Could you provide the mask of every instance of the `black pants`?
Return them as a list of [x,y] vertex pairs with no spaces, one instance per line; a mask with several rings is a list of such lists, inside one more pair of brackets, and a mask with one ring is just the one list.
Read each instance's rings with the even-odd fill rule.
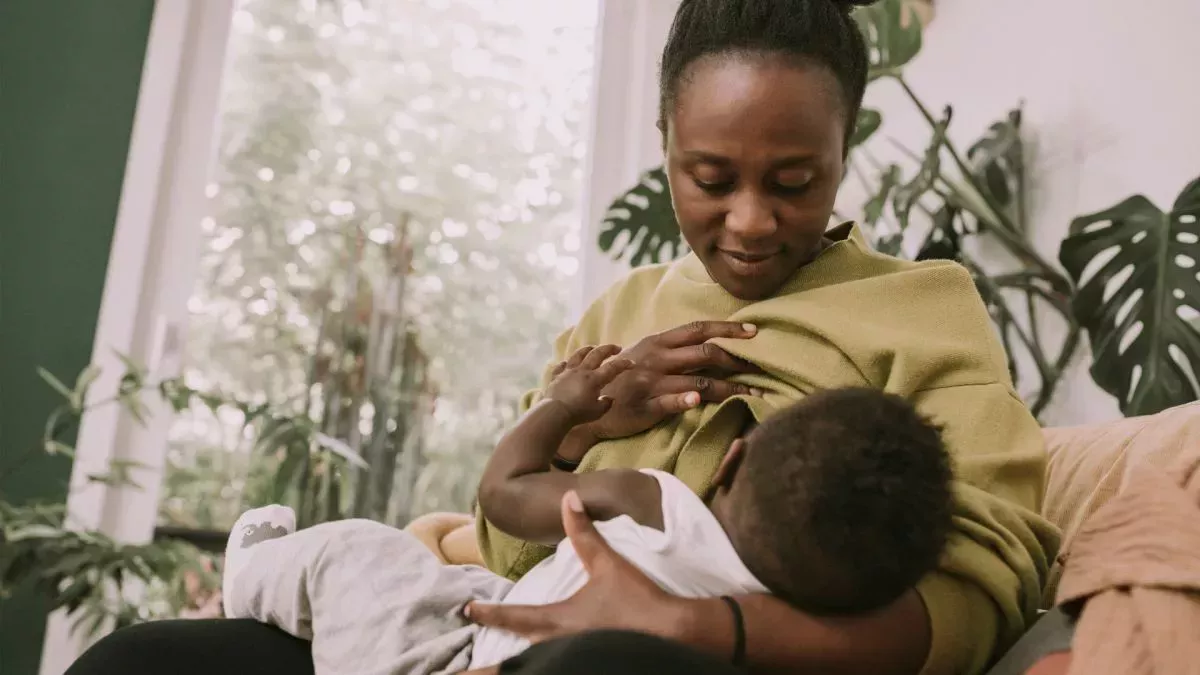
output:
[[[69,675],[312,675],[313,669],[309,643],[255,621],[218,619],[155,622],[137,625],[115,632],[91,647],[65,674]],[[701,675],[736,675],[742,671],[678,644],[635,633],[601,632],[540,644],[505,663],[501,673],[517,675],[669,675],[673,673]]]

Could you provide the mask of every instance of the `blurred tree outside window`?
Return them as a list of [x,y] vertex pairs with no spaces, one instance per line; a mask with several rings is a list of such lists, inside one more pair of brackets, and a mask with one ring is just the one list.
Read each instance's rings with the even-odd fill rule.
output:
[[[569,322],[568,306],[579,277],[581,204],[597,3],[593,0],[241,0],[234,18],[223,95],[217,158],[207,193],[200,271],[189,305],[185,374],[189,386],[272,407],[274,417],[248,425],[244,410],[195,404],[181,412],[171,430],[160,524],[198,528],[227,529],[243,509],[297,494],[321,492],[301,521],[360,515],[400,525],[423,511],[468,509],[484,463],[499,434],[514,418],[518,396],[537,382],[556,334]],[[326,452],[288,442],[304,424]],[[339,459],[359,455],[367,469]]]

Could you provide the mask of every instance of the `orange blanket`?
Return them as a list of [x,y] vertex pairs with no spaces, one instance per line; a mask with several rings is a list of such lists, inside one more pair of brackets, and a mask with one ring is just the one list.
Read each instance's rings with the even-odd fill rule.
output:
[[1188,452],[1186,459],[1168,471],[1148,465],[1131,468],[1124,489],[1084,523],[1067,547],[1065,572],[1058,590],[1058,604],[1083,605],[1073,644],[1070,675],[1200,675],[1200,449]]

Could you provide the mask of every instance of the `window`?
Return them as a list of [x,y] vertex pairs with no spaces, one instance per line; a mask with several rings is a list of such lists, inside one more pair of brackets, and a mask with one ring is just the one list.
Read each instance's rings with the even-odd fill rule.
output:
[[423,511],[468,509],[484,462],[501,430],[512,421],[520,394],[534,384],[550,354],[550,338],[566,324],[579,272],[581,205],[597,3],[540,0],[242,0],[235,11],[223,88],[216,168],[207,187],[208,214],[199,224],[203,240],[199,277],[189,302],[184,371],[189,385],[243,405],[212,405],[195,399],[172,426],[159,522],[194,528],[226,529],[243,509],[272,500],[300,506],[302,523],[342,516],[370,517],[397,525]]

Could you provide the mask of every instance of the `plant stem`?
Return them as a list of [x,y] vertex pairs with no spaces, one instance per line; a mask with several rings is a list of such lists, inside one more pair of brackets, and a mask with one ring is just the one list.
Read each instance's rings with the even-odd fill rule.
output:
[[[65,413],[74,412],[71,405],[62,405],[53,410],[48,418],[47,428],[42,437],[40,446],[35,448],[29,448],[17,458],[14,462],[0,470],[0,483],[19,471],[35,456],[45,453],[45,448],[49,441],[57,441],[61,433],[71,425],[65,419]],[[92,406],[85,406],[78,413],[77,419]]]
[[[990,228],[1014,254],[1028,263],[1037,267],[1056,290],[1068,295],[1071,290],[1071,282],[1048,262],[1039,255],[1023,238],[1017,228],[1000,209],[991,209],[996,218],[996,225]],[[943,144],[965,181],[986,202],[989,193],[973,173],[949,138],[944,138]],[[901,74],[893,77],[932,129],[937,129],[938,122]],[[962,206],[974,212],[965,201]]]
[[1053,365],[1053,379],[1045,381],[1031,408],[1035,415],[1039,414],[1049,403],[1053,395],[1077,349],[1081,335],[1081,327],[1073,318],[1070,305],[1062,298],[1032,282],[1040,277],[1030,273],[1019,273],[994,277],[992,280],[998,288],[1015,288],[1025,292],[1027,298],[1038,297],[1045,301],[1059,313],[1067,323],[1067,334],[1064,338]]
[[1042,288],[1032,281],[1044,279],[1036,274],[1028,273],[1017,273],[1013,274],[997,275],[991,278],[997,286],[1004,288],[1014,288],[1037,295],[1053,306],[1057,312],[1063,315],[1065,319],[1069,320],[1072,314],[1069,302],[1063,296]]
[[1001,312],[1008,323],[1029,352],[1041,377],[1044,384],[1049,382],[1055,378],[1050,365],[1046,360],[1044,350],[1040,345],[1022,330],[1014,314],[1001,294],[1002,290],[983,270],[973,263],[966,261],[965,265],[982,284],[988,287],[990,296],[994,299],[991,305]]
[[1026,291],[1025,296],[1026,304],[1026,308],[1029,318],[1031,335],[1037,344],[1041,343],[1039,326],[1039,322],[1036,311],[1035,297],[1030,291]]
[[1034,415],[1038,416],[1050,402],[1057,387],[1077,347],[1081,333],[1081,328],[1076,322],[1070,322],[1067,335],[1064,340],[1063,346],[1054,365],[1056,375],[1053,381],[1049,383],[1045,383],[1031,408]]
[[[982,195],[988,194],[979,183],[954,145],[948,138],[943,139],[943,144],[957,167],[965,179]],[[931,128],[936,129],[939,123],[929,110],[917,96],[915,92],[907,82],[902,75],[896,75],[895,79],[909,98],[917,108]],[[998,214],[1002,219],[1004,214]]]
[[856,177],[868,192],[874,192],[875,186],[862,169],[857,162],[851,161],[850,166],[851,171]]
[[[83,406],[77,411],[73,411],[70,405],[63,405],[53,410],[47,420],[51,421],[41,439],[40,447],[29,448],[23,453],[9,466],[0,469],[0,483],[25,466],[34,456],[45,453],[45,448],[49,441],[58,441],[62,433],[70,427],[70,423],[64,420],[63,412],[75,412],[73,417],[76,422],[80,421],[86,412],[104,406],[119,402],[121,395],[116,395]],[[144,385],[137,393],[141,393],[158,387],[161,383],[156,383],[149,385]]]

